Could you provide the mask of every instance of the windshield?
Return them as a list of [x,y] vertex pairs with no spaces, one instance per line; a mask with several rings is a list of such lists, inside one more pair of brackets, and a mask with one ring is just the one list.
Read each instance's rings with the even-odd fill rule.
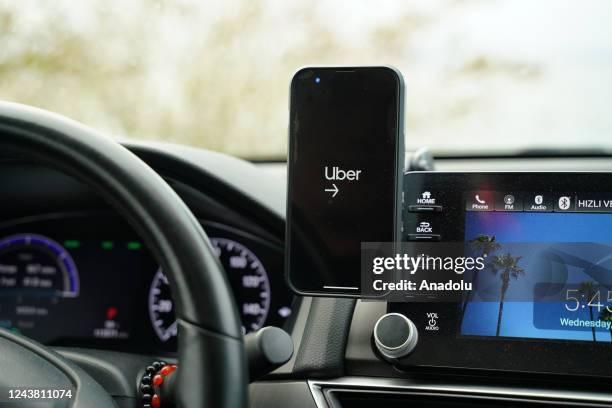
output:
[[612,1],[432,1],[339,1],[335,2],[287,1],[202,1],[106,0],[74,1],[0,0],[0,99],[22,102],[58,112],[120,137],[177,142],[219,151],[251,159],[285,159],[287,145],[288,87],[291,76],[302,65],[393,65],[403,72],[406,83],[406,144],[409,149],[428,145],[434,153],[456,155],[480,153],[513,154],[533,149],[605,149],[612,146],[612,117],[609,106],[612,99]]

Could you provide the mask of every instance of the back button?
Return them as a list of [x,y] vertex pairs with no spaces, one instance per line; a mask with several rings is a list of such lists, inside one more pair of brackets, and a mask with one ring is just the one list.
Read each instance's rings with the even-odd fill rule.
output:
[[442,237],[438,234],[408,234],[407,237],[408,241],[440,241]]

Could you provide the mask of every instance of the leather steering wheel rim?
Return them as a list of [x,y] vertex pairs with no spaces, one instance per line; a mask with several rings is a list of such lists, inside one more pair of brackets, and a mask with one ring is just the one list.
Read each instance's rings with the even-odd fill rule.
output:
[[0,148],[2,152],[10,152],[10,157],[19,157],[55,168],[86,183],[112,205],[137,231],[168,276],[175,301],[179,329],[178,356],[180,366],[177,373],[176,404],[181,407],[241,408],[247,406],[247,370],[239,319],[229,285],[205,232],[185,204],[160,176],[139,158],[116,142],[79,123],[49,112],[14,103],[0,102]]

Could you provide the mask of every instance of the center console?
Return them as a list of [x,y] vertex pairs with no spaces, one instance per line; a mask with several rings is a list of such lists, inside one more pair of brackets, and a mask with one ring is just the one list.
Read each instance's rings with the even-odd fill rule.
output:
[[[612,394],[609,390],[612,361],[612,185],[609,173],[469,173],[416,172],[404,174],[402,229],[402,248],[432,249],[432,253],[483,259],[483,267],[448,271],[465,285],[452,296],[426,297],[412,296],[400,302],[401,292],[381,298],[362,298],[356,303],[344,356],[345,370],[340,378],[313,379],[307,382],[317,407],[356,408],[376,406],[397,407],[473,407],[612,406]],[[420,268],[411,278],[416,281],[432,277]],[[371,262],[364,269],[362,243],[362,270],[372,272]],[[414,257],[422,252],[402,252]],[[392,253],[382,248],[385,259]]]
[[424,172],[405,174],[403,229],[404,240],[464,244],[465,252],[485,257],[485,269],[465,272],[461,278],[472,286],[455,301],[401,302],[388,304],[388,314],[378,322],[373,338],[380,357],[402,370],[422,368],[445,370],[482,370],[500,372],[581,376],[599,378],[612,376],[612,188],[608,174],[574,173],[453,173]]

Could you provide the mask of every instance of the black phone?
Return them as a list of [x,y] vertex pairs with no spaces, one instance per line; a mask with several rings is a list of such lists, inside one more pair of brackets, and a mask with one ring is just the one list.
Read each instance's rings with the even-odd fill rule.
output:
[[286,250],[286,274],[290,287],[298,294],[358,297],[361,292],[361,274],[360,263],[362,242],[396,242],[400,239],[402,178],[404,165],[403,110],[404,88],[402,75],[395,69],[388,67],[310,67],[299,70],[292,79],[290,90],[290,118],[288,164],[288,188]]

